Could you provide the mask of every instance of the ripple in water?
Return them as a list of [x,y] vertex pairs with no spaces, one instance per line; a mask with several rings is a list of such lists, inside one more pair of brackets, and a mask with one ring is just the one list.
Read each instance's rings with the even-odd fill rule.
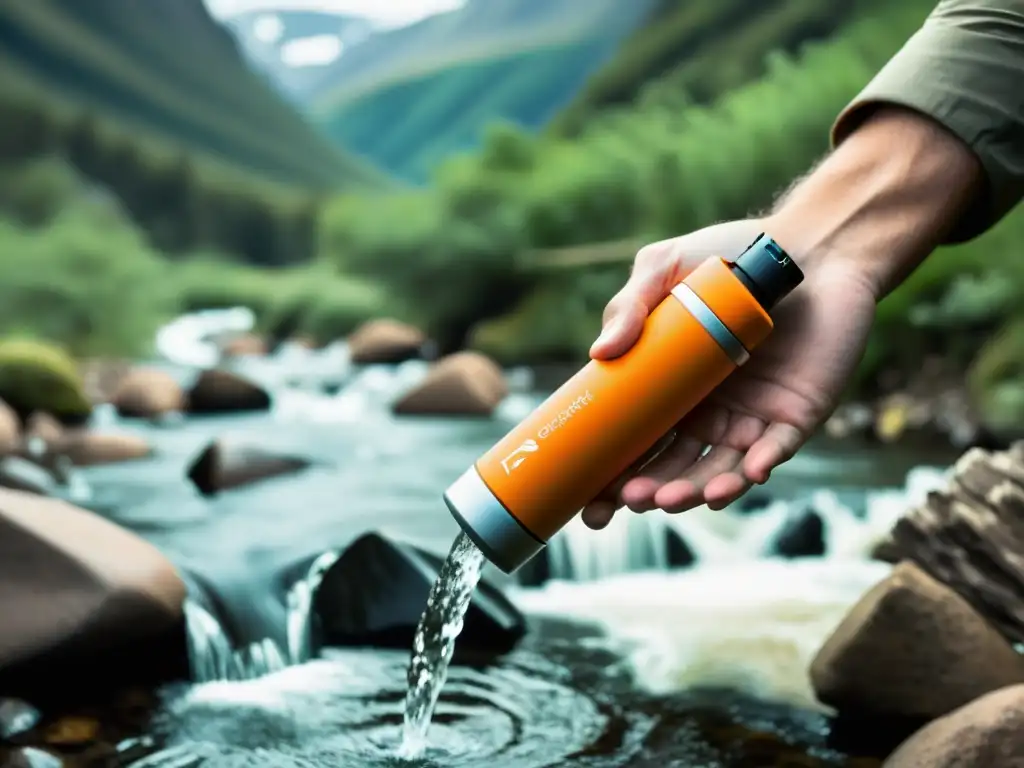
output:
[[417,628],[407,675],[408,688],[405,701],[403,739],[398,755],[408,760],[422,756],[427,745],[427,733],[438,697],[445,683],[457,638],[463,629],[464,618],[484,566],[484,555],[465,533],[460,533],[455,540],[428,597],[426,608]]
[[452,668],[434,714],[429,747],[414,760],[397,756],[402,732],[405,668],[404,654],[373,652],[330,652],[330,656],[250,681],[208,683],[190,688],[170,699],[156,723],[155,734],[165,748],[132,764],[132,768],[204,767],[209,768],[364,768],[410,768],[479,766],[491,761],[505,768],[525,768],[553,764],[586,748],[602,732],[606,719],[593,700],[569,687],[567,668],[530,654],[528,661],[511,662],[484,672],[462,667]]

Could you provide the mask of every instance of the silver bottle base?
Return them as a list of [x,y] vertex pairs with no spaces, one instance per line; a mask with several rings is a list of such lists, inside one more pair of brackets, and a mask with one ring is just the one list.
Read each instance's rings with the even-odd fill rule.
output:
[[506,574],[512,574],[541,551],[546,545],[526,530],[504,506],[485,484],[474,464],[445,491],[444,501],[457,522],[475,544],[494,565]]

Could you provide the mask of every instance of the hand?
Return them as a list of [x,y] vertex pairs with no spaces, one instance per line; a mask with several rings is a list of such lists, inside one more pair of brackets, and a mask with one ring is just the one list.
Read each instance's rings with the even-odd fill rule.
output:
[[[629,470],[583,510],[583,521],[593,529],[604,528],[623,505],[637,513],[657,509],[676,514],[702,504],[719,510],[742,496],[752,485],[766,482],[774,468],[791,458],[834,409],[838,399],[861,358],[875,313],[876,299],[874,287],[850,261],[816,259],[813,254],[798,260],[806,280],[773,310],[774,331],[720,387],[684,419],[659,443],[660,452],[639,469]],[[690,234],[646,246],[637,255],[630,279],[606,307],[602,333],[591,349],[592,359],[612,359],[625,353],[639,337],[648,313],[669,295],[670,289],[710,255],[737,256],[763,231],[772,236],[771,224],[755,220],[742,220],[715,225]]]

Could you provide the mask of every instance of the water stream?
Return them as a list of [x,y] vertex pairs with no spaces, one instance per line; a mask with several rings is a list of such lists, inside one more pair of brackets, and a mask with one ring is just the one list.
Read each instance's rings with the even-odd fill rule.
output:
[[[678,516],[620,513],[606,530],[594,533],[575,519],[536,558],[548,571],[536,587],[483,569],[530,618],[530,634],[514,652],[483,666],[448,662],[457,622],[424,618],[422,652],[326,648],[318,636],[315,598],[322,576],[351,541],[369,530],[397,536],[443,556],[460,530],[438,499],[444,488],[546,395],[522,384],[489,420],[395,418],[388,403],[424,374],[423,363],[354,369],[342,347],[232,363],[274,392],[272,412],[153,425],[102,414],[104,427],[143,435],[156,449],[151,460],[82,469],[90,507],[143,536],[213,587],[220,602],[213,604],[198,587],[186,606],[194,684],[168,689],[137,768],[326,768],[467,767],[528,768],[556,765],[573,768],[844,766],[858,753],[856,744],[835,745],[829,719],[813,699],[806,668],[816,649],[855,600],[889,570],[866,556],[872,545],[900,513],[942,483],[950,453],[912,454],[900,449],[814,443],[772,475],[757,509],[714,512],[703,508]],[[204,499],[183,479],[189,462],[211,438],[228,435],[323,461],[307,472]],[[206,350],[188,347],[210,331],[210,316],[168,329],[160,336],[165,367],[187,378],[194,365],[208,364]],[[808,514],[821,518],[822,553],[792,560],[778,555],[773,544],[783,529]],[[475,567],[436,604],[451,616],[466,600],[477,575]],[[686,542],[694,561],[682,568],[671,554],[678,541]],[[282,585],[279,575],[298,562],[309,563]],[[223,321],[237,328],[243,318],[235,313]]]
[[401,758],[412,759],[420,757],[427,747],[427,735],[434,709],[445,682],[457,638],[462,630],[464,618],[474,590],[480,579],[485,560],[484,555],[465,533],[460,533],[456,538],[431,590],[424,613],[417,627],[407,676],[408,688],[405,700],[402,743],[399,752]]

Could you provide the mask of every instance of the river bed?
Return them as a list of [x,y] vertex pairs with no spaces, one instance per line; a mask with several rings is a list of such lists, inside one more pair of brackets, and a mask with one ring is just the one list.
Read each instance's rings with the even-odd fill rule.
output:
[[[812,445],[778,471],[759,493],[762,509],[742,514],[699,509],[682,516],[620,514],[607,530],[593,533],[574,521],[550,546],[551,581],[536,589],[489,573],[532,619],[532,631],[519,649],[488,669],[453,666],[430,737],[431,747],[421,765],[526,768],[545,766],[690,766],[694,768],[875,765],[869,745],[837,744],[827,713],[815,704],[805,669],[816,648],[855,600],[889,568],[866,558],[870,546],[900,513],[941,482],[949,451],[931,455],[823,443]],[[266,414],[185,420],[159,426],[119,420],[107,410],[96,417],[103,427],[143,434],[157,449],[152,460],[82,471],[88,490],[82,502],[146,537],[176,561],[216,582],[240,626],[287,625],[273,579],[291,562],[344,544],[373,529],[444,554],[458,530],[439,497],[445,487],[542,398],[525,376],[492,420],[395,418],[387,402],[423,375],[424,363],[363,369],[332,394],[324,394],[321,377],[333,371],[331,358],[292,351],[275,360],[241,361],[239,367],[272,387],[276,405]],[[406,653],[330,649],[319,659],[252,680],[216,681],[168,691],[147,752],[135,768],[266,766],[408,766],[393,755],[401,733]],[[240,436],[265,448],[312,456],[319,464],[304,473],[203,499],[185,479],[186,466],[211,437]],[[820,557],[789,560],[770,556],[769,542],[795,510],[812,508],[824,519],[828,552]],[[698,557],[697,565],[672,571],[657,545],[666,526],[674,526]],[[188,376],[188,366],[162,363]]]

